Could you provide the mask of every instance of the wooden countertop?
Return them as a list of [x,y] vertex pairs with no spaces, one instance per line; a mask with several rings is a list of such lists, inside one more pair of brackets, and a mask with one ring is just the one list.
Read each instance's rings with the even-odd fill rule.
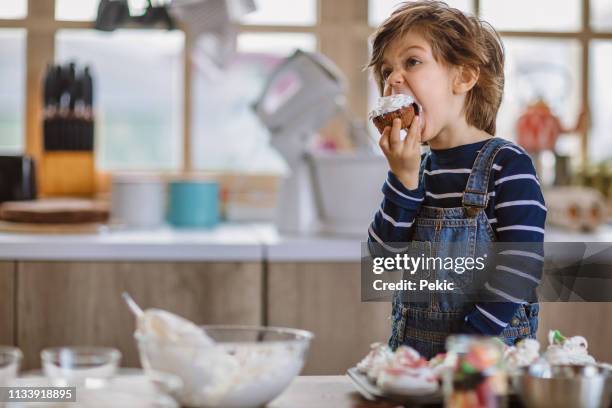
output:
[[[279,397],[266,406],[266,408],[401,408],[405,405],[398,405],[391,402],[379,401],[369,401],[363,398],[359,393],[348,376],[298,376],[291,384]],[[509,398],[508,405],[509,408],[525,408],[516,395]],[[433,407],[439,405],[433,404],[418,405],[424,407]]]
[[402,407],[393,404],[382,402],[374,402],[366,400],[357,392],[350,379],[346,376],[300,376],[294,380],[287,390],[271,403],[267,405],[267,408],[389,408]]

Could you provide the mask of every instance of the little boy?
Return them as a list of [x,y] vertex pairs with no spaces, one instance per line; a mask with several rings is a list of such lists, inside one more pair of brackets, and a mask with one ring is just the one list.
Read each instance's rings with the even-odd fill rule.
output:
[[[410,1],[402,4],[375,32],[372,39],[373,50],[369,66],[383,96],[403,93],[412,95],[421,108],[410,126],[404,139],[400,138],[401,121],[397,119],[382,134],[379,144],[389,163],[388,177],[383,186],[384,199],[369,229],[369,243],[389,248],[388,243],[409,242],[427,242],[437,256],[457,255],[452,243],[468,243],[465,256],[474,256],[474,247],[496,241],[521,243],[528,242],[538,249],[543,241],[546,209],[539,182],[530,158],[521,147],[495,136],[496,117],[502,98],[504,83],[504,54],[500,37],[490,25],[438,1]],[[461,301],[440,293],[432,293],[426,302],[411,301],[410,296],[396,293],[393,301],[391,347],[409,345],[428,358],[444,350],[446,336],[458,333],[473,333],[498,336],[509,345],[525,337],[536,337],[538,304],[530,303],[540,278],[543,260],[540,249],[527,250],[508,250],[497,253],[492,272],[480,286],[484,296],[473,302]],[[462,285],[474,284],[478,279],[452,271],[435,271],[436,279],[448,279]],[[421,155],[421,146],[425,142],[431,151]]]

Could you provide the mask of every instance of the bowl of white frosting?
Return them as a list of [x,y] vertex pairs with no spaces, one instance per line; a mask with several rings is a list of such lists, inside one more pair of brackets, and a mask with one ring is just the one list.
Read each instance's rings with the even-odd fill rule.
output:
[[296,329],[267,327],[213,325],[209,326],[197,326],[188,320],[160,309],[148,309],[138,320],[138,326],[135,336],[144,371],[171,373],[181,378],[184,386],[176,397],[183,407],[219,407],[232,408],[259,407],[276,398],[300,372],[304,364],[312,336],[310,332]]

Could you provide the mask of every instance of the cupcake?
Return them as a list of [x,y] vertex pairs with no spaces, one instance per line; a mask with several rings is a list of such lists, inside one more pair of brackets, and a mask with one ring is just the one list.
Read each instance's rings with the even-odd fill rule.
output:
[[378,375],[383,368],[389,365],[395,355],[387,345],[382,343],[373,343],[370,347],[371,350],[365,358],[357,364],[358,371],[368,376],[371,380],[375,381]]
[[372,121],[382,135],[386,126],[392,126],[393,119],[398,118],[402,119],[401,129],[408,129],[415,115],[419,114],[420,108],[412,96],[405,94],[397,94],[379,98],[376,107],[370,112],[369,119]]
[[383,368],[376,379],[376,385],[384,392],[399,395],[421,395],[433,393],[438,389],[438,380],[432,369],[429,366],[427,361],[415,350],[407,346],[399,346],[395,352],[392,360],[389,365]]
[[592,364],[596,363],[595,358],[588,354],[588,344],[585,338],[581,336],[567,337],[563,336],[558,330],[550,330],[548,335],[549,345],[544,355],[545,360],[552,365],[579,365]]

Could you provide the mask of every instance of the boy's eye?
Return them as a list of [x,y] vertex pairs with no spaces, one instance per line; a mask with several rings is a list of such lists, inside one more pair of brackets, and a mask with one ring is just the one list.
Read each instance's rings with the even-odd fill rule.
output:
[[[412,68],[421,63],[418,59],[414,58],[409,58],[405,60],[405,68],[408,69]],[[391,69],[385,68],[381,70],[381,75],[383,80],[385,80],[391,75],[392,71]]]
[[408,58],[405,63],[407,67],[411,68],[412,67],[416,66],[416,65],[420,64],[420,61],[414,58]]

